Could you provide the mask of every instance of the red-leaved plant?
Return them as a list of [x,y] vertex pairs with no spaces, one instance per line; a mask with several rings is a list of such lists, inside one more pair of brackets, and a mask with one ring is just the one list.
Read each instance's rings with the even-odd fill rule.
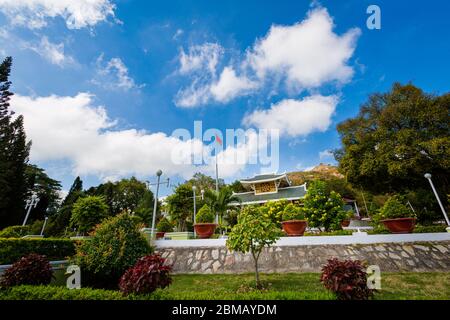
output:
[[139,259],[134,266],[128,269],[121,278],[119,284],[120,291],[126,295],[134,293],[139,294],[146,294],[151,293],[158,288],[164,288],[170,285],[172,281],[170,274],[172,267],[168,265],[165,265],[165,259],[156,253],[151,255],[145,256]]
[[23,257],[6,270],[1,278],[0,285],[6,287],[21,285],[45,285],[50,283],[53,275],[53,271],[49,262],[46,257],[46,256],[33,253]]
[[335,258],[328,260],[328,263],[322,267],[322,272],[320,280],[324,284],[325,288],[336,294],[337,299],[342,300],[367,300],[373,296],[374,290],[367,287],[367,275],[365,266],[358,260],[347,260],[341,261]]

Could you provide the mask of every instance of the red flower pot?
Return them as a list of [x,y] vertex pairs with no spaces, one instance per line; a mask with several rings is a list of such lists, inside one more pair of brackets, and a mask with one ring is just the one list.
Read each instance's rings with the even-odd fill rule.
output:
[[381,221],[388,230],[393,233],[398,234],[407,233],[411,233],[415,227],[415,223],[416,219],[414,218],[397,218],[395,219],[389,219],[381,220]]
[[350,219],[346,219],[341,222],[341,227],[348,227],[350,223]]
[[307,225],[307,221],[305,220],[288,220],[290,221],[286,221],[282,222],[282,225],[283,229],[288,236],[303,236],[304,233]]
[[200,239],[206,239],[211,237],[214,233],[216,226],[216,224],[214,223],[198,223],[194,225],[195,231],[197,235]]
[[164,237],[165,233],[166,232],[156,232],[156,239],[162,239]]

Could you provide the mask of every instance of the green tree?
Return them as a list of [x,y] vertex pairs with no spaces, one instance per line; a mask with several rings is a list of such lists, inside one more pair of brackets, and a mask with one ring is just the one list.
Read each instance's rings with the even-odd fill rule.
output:
[[304,204],[304,213],[310,227],[324,228],[326,232],[332,230],[337,230],[341,228],[341,222],[347,217],[347,213],[343,209],[344,203],[340,195],[336,192],[327,190],[326,182],[318,180],[312,182],[309,186],[303,202]]
[[12,57],[7,57],[0,65],[0,191],[0,228],[6,226],[19,224],[23,218],[24,212],[25,199],[27,193],[25,171],[28,159],[31,142],[27,142],[23,124],[23,116],[20,115],[14,119],[12,118],[13,112],[9,110],[9,105],[10,97],[14,94],[9,90],[11,83],[9,79],[12,63]]
[[86,196],[88,197],[79,198],[76,202],[73,207],[72,215],[70,221],[71,225],[77,227],[77,230],[83,233],[86,233],[90,231],[98,224],[104,219],[108,216],[108,207],[105,202],[103,198],[98,196]]
[[[189,183],[179,184],[174,190],[174,193],[167,197],[166,199],[168,211],[171,218],[177,225],[177,231],[186,231],[188,223],[192,223],[193,211],[193,194],[192,185]],[[202,206],[200,200],[197,204],[198,207]]]
[[264,247],[269,247],[279,239],[281,232],[275,223],[268,217],[264,215],[259,206],[247,206],[242,209],[238,219],[238,223],[234,226],[229,234],[227,241],[227,247],[231,250],[243,253],[246,253],[250,252],[254,260],[255,274],[255,279],[257,288],[261,288],[261,285],[259,275],[258,262],[260,255]]
[[36,207],[32,209],[30,216],[30,220],[43,220],[45,216],[55,216],[60,204],[60,196],[61,186],[60,182],[53,179],[48,176],[45,170],[35,165],[27,165],[25,172],[28,194],[36,193],[40,199]]
[[83,196],[83,185],[82,181],[80,177],[76,177],[67,195],[62,202],[60,207],[56,215],[50,218],[49,225],[46,233],[53,236],[60,236],[65,234],[66,230],[69,226],[72,213],[73,206],[78,199]]
[[241,203],[240,199],[234,195],[232,190],[229,186],[225,186],[220,189],[218,193],[216,191],[208,190],[205,193],[205,199],[206,203],[208,203],[214,213],[215,212],[219,217],[219,222],[220,224],[225,213],[230,207],[230,203]]
[[444,195],[450,191],[449,171],[450,167],[450,92],[439,96],[425,93],[420,89],[411,84],[403,85],[395,83],[390,91],[384,94],[378,93],[371,95],[366,103],[362,105],[358,115],[339,124],[337,128],[341,138],[342,148],[335,151],[335,156],[339,163],[340,171],[344,173],[351,184],[375,193],[382,193],[403,192],[423,187],[427,183],[423,176],[427,172],[431,173],[442,199],[445,199]]

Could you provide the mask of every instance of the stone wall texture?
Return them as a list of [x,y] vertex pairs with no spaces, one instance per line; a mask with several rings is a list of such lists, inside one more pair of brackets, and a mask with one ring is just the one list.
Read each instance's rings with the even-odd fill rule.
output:
[[[414,271],[418,272],[437,271],[450,271],[450,241],[438,241],[440,242],[408,243],[382,243],[378,244],[320,245],[282,246],[267,248],[263,251],[259,260],[259,267],[261,272],[269,273],[304,272],[320,272],[322,266],[331,258],[350,259],[366,261],[371,265],[378,265],[382,271]],[[172,264],[174,273],[201,273],[205,274],[218,273],[248,273],[254,270],[253,260],[250,254],[243,254],[231,252],[224,247],[175,247],[156,250]]]

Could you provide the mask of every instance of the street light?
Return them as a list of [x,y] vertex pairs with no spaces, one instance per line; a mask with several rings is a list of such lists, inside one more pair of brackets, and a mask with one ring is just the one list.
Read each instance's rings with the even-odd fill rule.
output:
[[40,234],[42,237],[46,226],[46,225],[48,218],[48,216],[46,216],[41,230]]
[[441,209],[447,224],[449,227],[449,228],[446,229],[449,230],[450,227],[450,222],[446,212],[442,204],[438,194],[431,179],[432,175],[430,173],[426,173],[424,176],[429,182],[437,200],[439,205]]
[[149,187],[151,185],[156,185],[157,188],[156,191],[154,202],[153,214],[152,218],[151,233],[151,239],[153,240],[154,235],[155,231],[156,214],[158,199],[159,188],[160,184],[164,184],[167,183],[167,188],[169,185],[169,178],[167,178],[166,182],[160,183],[160,178],[163,172],[161,171],[163,170],[158,170],[156,173],[157,179],[157,183],[154,184],[148,183]]
[[38,203],[40,199],[38,197],[35,193],[33,193],[30,200],[29,198],[26,202],[25,210],[26,208],[27,212],[24,220],[22,226],[25,226],[27,222],[30,212],[32,208],[36,208],[37,204]]

